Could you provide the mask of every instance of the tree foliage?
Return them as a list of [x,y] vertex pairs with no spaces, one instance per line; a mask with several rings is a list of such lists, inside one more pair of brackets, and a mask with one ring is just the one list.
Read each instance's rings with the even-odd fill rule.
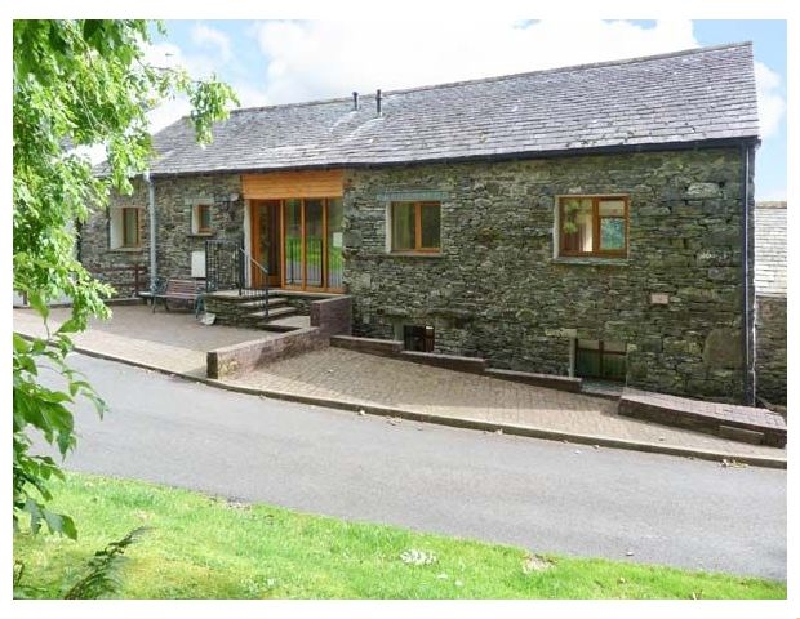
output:
[[[189,118],[200,143],[210,142],[213,123],[227,117],[227,105],[238,102],[231,88],[214,78],[203,82],[194,81],[184,70],[153,67],[145,61],[151,26],[147,20],[15,20],[13,30],[13,285],[47,324],[48,302],[65,294],[73,301],[70,318],[46,338],[29,340],[13,333],[13,460],[14,524],[26,513],[33,531],[38,531],[44,522],[49,530],[75,537],[75,526],[70,518],[47,510],[49,480],[62,474],[54,459],[30,453],[32,432],[38,432],[64,456],[75,446],[74,421],[70,408],[77,397],[91,398],[100,414],[107,408],[86,380],[65,362],[75,333],[85,330],[89,317],[108,318],[109,312],[103,301],[114,291],[91,276],[74,256],[75,224],[86,222],[91,210],[105,208],[112,189],[124,194],[132,193],[131,177],[147,169],[151,152],[147,113],[166,99],[182,95],[189,97],[193,110]],[[95,176],[89,159],[78,147],[88,147],[105,144],[108,167],[107,174]],[[65,379],[64,390],[52,389],[40,384],[39,371],[44,364],[53,368]],[[152,24],[163,34],[162,23]]]

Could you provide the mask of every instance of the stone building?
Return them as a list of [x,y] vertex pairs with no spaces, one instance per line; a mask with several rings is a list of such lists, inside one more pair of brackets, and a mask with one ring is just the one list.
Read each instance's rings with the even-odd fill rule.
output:
[[[754,160],[758,136],[753,52],[748,42],[648,57],[315,102],[238,110],[216,127],[214,144],[199,149],[184,119],[154,135],[155,157],[147,180],[137,178],[135,196],[117,200],[84,228],[81,249],[85,264],[97,266],[135,261],[147,267],[149,277],[204,277],[203,258],[207,239],[240,242],[248,258],[248,282],[260,271],[271,287],[295,299],[345,292],[353,297],[353,332],[368,338],[398,338],[410,349],[484,358],[494,367],[613,380],[654,391],[752,403],[755,396],[754,301]],[[150,256],[150,230],[156,230],[155,256]]]
[[787,228],[785,201],[756,202],[755,288],[756,292],[756,370],[757,394],[771,404],[785,405],[787,396]]

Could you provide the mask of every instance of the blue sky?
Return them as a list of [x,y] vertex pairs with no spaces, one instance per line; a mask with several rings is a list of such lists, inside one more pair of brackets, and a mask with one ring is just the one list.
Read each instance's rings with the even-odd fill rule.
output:
[[[167,21],[167,37],[154,36],[150,59],[159,64],[179,63],[187,67],[193,75],[202,76],[213,72],[236,89],[244,106],[265,105],[351,95],[352,91],[367,92],[417,86],[591,62],[628,58],[695,47],[751,40],[754,44],[762,137],[762,144],[757,154],[756,193],[757,200],[786,200],[786,22],[782,20],[557,21],[529,20],[510,22],[403,22],[401,17],[390,22],[326,21],[293,21],[195,20]],[[173,101],[152,115],[155,130],[189,111],[187,101]]]

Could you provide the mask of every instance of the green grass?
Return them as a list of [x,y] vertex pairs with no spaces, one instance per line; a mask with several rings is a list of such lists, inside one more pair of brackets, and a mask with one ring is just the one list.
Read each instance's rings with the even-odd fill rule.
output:
[[[139,525],[154,527],[125,554],[131,559],[123,569],[123,598],[167,599],[186,598],[239,599],[261,598],[348,599],[452,599],[457,598],[520,599],[691,599],[693,595],[705,599],[786,599],[786,584],[720,574],[693,573],[674,569],[592,559],[578,559],[547,555],[551,568],[526,574],[522,567],[528,553],[519,548],[416,533],[393,527],[348,522],[261,505],[239,505],[205,495],[138,482],[69,473],[66,483],[56,485],[56,508],[75,517],[80,538],[76,541],[49,535],[16,534],[13,555],[26,564],[23,582],[30,597],[57,598],[82,575],[84,566],[93,553]],[[437,555],[436,563],[429,565],[404,564],[399,555],[410,548]]]

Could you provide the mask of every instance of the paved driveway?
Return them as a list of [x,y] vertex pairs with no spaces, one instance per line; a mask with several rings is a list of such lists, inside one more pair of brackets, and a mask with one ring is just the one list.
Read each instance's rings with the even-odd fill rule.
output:
[[[206,327],[190,312],[172,311],[166,312],[159,306],[154,314],[150,306],[111,306],[112,318],[107,321],[91,319],[87,331],[74,337],[76,344],[95,352],[136,362],[155,365],[167,370],[201,376],[206,374],[206,352],[217,348],[275,335],[262,330],[245,329],[215,325]],[[40,317],[32,309],[14,309],[14,330],[30,335],[45,336],[45,329]],[[54,330],[70,316],[70,308],[53,308],[49,319],[50,329]]]
[[786,450],[731,441],[708,435],[619,416],[616,412],[616,402],[602,398],[553,390],[443,369],[336,348],[335,347],[272,363],[237,377],[223,380],[234,385],[311,396],[329,400],[341,400],[357,404],[377,405],[443,416],[531,426],[569,433],[607,437],[639,442],[655,443],[734,454],[749,454],[786,458]]
[[[374,405],[455,418],[521,425],[571,434],[598,436],[641,443],[655,443],[683,448],[728,454],[764,456],[785,459],[787,450],[743,443],[623,417],[616,414],[616,402],[593,396],[563,392],[335,348],[331,348],[275,362],[238,376],[225,378],[224,383],[296,396],[314,397],[357,404]],[[164,312],[161,308],[154,314],[145,306],[113,307],[113,318],[109,321],[92,321],[88,330],[75,338],[77,344],[95,353],[191,376],[205,377],[205,351],[249,340],[275,336],[266,331],[202,325],[191,313]],[[41,321],[32,310],[14,309],[14,330],[39,335],[45,333]],[[54,328],[69,316],[69,309],[52,309],[51,322]]]

